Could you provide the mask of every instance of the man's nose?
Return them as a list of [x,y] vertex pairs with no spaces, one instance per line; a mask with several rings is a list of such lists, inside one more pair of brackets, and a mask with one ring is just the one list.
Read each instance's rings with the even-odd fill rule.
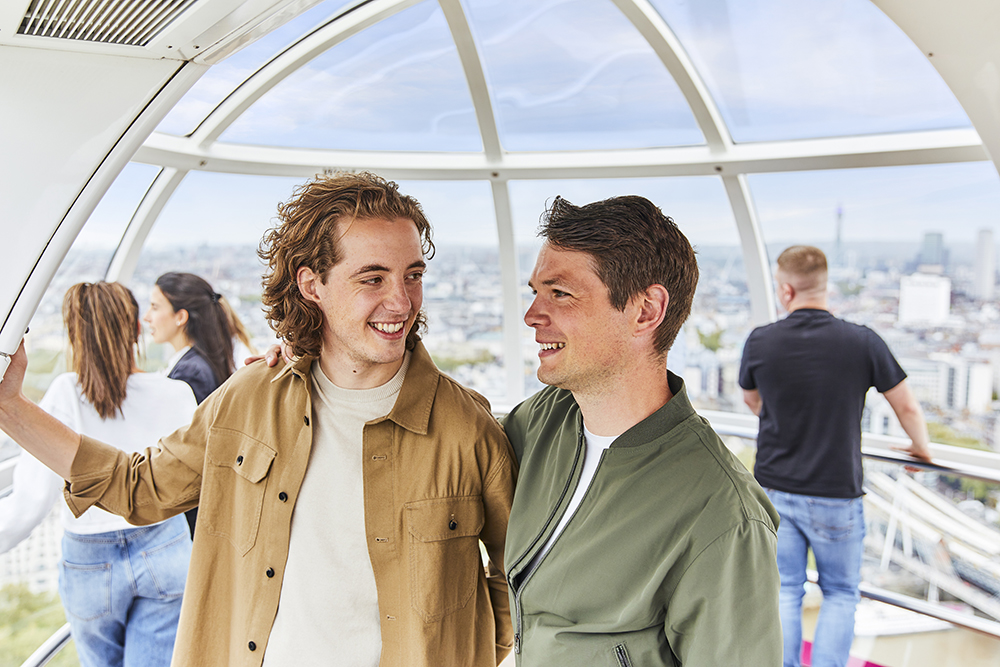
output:
[[537,295],[533,300],[524,317],[525,324],[530,327],[541,326],[539,325],[543,324],[544,314]]
[[392,311],[401,313],[410,311],[412,302],[404,283],[401,281],[393,284],[390,291],[385,300],[386,307]]

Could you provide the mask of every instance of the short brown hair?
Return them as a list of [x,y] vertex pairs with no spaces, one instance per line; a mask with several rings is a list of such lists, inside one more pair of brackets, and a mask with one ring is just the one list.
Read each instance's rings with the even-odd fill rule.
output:
[[655,284],[662,285],[670,295],[666,315],[656,332],[654,350],[657,355],[666,354],[690,313],[699,275],[695,251],[675,223],[650,201],[640,196],[624,196],[611,198],[579,207],[557,196],[542,217],[539,235],[556,248],[588,253],[593,259],[599,278],[608,289],[611,303],[616,309],[623,311],[631,298]]
[[777,265],[780,270],[790,275],[800,279],[795,286],[796,290],[811,291],[821,287],[825,288],[828,269],[826,256],[820,249],[813,246],[801,245],[787,247],[777,258]]
[[[264,276],[262,301],[265,314],[272,328],[290,347],[294,355],[319,355],[322,345],[323,314],[318,305],[304,298],[298,289],[297,272],[300,267],[308,267],[325,282],[328,270],[343,259],[337,229],[339,222],[402,218],[413,221],[419,233],[423,253],[429,260],[434,252],[430,226],[419,203],[413,198],[399,193],[397,184],[370,173],[322,175],[297,188],[290,200],[278,206],[279,225],[265,234],[257,253],[269,268]],[[408,348],[414,345],[426,320],[420,312],[407,338]]]
[[119,283],[98,282],[74,284],[64,295],[62,311],[70,346],[70,367],[77,375],[78,382],[84,395],[102,419],[112,418],[120,411],[127,394],[127,382],[135,367],[135,347],[138,341],[139,306],[130,290]]

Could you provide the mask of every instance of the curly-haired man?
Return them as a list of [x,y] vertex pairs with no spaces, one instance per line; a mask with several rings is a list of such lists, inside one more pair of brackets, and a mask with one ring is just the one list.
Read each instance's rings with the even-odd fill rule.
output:
[[[72,432],[33,406],[19,391],[26,358],[20,349],[0,387],[0,427],[68,481],[67,501],[77,515],[95,504],[139,524],[158,521],[198,505],[200,512],[174,656],[174,665],[247,665],[332,664],[359,666],[494,666],[510,651],[512,636],[502,558],[516,465],[507,440],[484,399],[438,372],[419,339],[424,261],[434,252],[429,225],[417,201],[398,192],[396,185],[368,173],[317,178],[279,208],[280,224],[265,236],[258,254],[268,263],[263,299],[269,322],[299,358],[281,369],[257,363],[239,371],[200,406],[190,425],[161,440],[158,447],[131,456]],[[480,540],[489,554],[489,571],[483,567]]]

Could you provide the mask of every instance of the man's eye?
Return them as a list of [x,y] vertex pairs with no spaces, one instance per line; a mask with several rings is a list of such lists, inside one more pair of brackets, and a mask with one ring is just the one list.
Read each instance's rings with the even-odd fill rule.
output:
[[569,296],[569,294],[560,290],[556,289],[553,290],[553,295],[556,297],[560,297]]
[[416,272],[412,274],[411,273],[410,278],[411,280],[420,281],[422,281],[422,279],[424,275],[422,272]]
[[363,278],[362,283],[365,284],[375,285],[382,282],[382,278],[379,276],[376,276],[364,279]]

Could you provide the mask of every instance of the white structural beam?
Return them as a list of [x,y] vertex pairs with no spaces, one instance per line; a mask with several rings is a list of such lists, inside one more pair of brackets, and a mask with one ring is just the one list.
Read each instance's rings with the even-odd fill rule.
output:
[[481,153],[366,152],[281,148],[217,143],[205,148],[189,138],[154,133],[134,156],[138,162],[186,170],[278,176],[309,177],[326,169],[370,169],[390,178],[422,180],[490,180],[681,176],[700,175],[727,175],[980,161],[989,159],[975,130],[931,131],[872,136],[734,145],[723,154],[713,152],[706,146],[652,149],[539,153],[505,153],[501,167],[491,162]]
[[148,235],[162,210],[187,173],[171,168],[165,168],[159,172],[147,191],[134,214],[110,263],[105,279],[110,282],[119,282],[123,284],[129,284]]
[[502,155],[495,116],[481,59],[466,16],[460,0],[438,0],[443,11],[458,52],[473,103],[487,161],[493,163],[499,163],[502,159]]
[[521,341],[523,325],[521,312],[519,266],[508,187],[506,182],[495,180],[491,182],[494,205],[496,211],[501,269],[503,308],[503,333],[504,365],[506,373],[506,404],[512,406],[524,399],[524,369],[523,348]]
[[647,41],[676,82],[687,102],[706,140],[707,145],[712,152],[725,152],[732,144],[732,140],[714,100],[676,35],[648,0],[612,0]]
[[[107,190],[147,136],[208,67],[195,64],[75,54],[72,60],[43,51],[2,47],[2,57],[9,98],[22,102],[2,107],[11,114],[0,126],[0,145],[7,149],[8,164],[2,181],[9,189],[0,200],[1,218],[12,222],[0,251],[0,264],[8,274],[0,293],[0,354],[14,353],[26,327],[48,285],[80,231]],[[98,89],[104,94],[89,99]],[[79,100],[89,100],[82,109]]]
[[765,245],[745,174],[728,176],[723,176],[723,182],[734,216],[740,237],[751,305],[751,320],[757,326],[776,320],[776,310],[774,289]]
[[253,104],[287,77],[313,59],[347,38],[384,19],[420,2],[422,0],[374,0],[348,9],[346,13],[332,19],[323,27],[308,35],[277,56],[256,72],[227,97],[199,126],[190,138],[200,146],[210,146],[243,113]]
[[900,27],[929,60],[953,92],[981,137],[986,150],[1000,172],[1000,38],[1000,4],[993,0],[954,0],[944,3],[937,0],[872,0],[874,4]]

